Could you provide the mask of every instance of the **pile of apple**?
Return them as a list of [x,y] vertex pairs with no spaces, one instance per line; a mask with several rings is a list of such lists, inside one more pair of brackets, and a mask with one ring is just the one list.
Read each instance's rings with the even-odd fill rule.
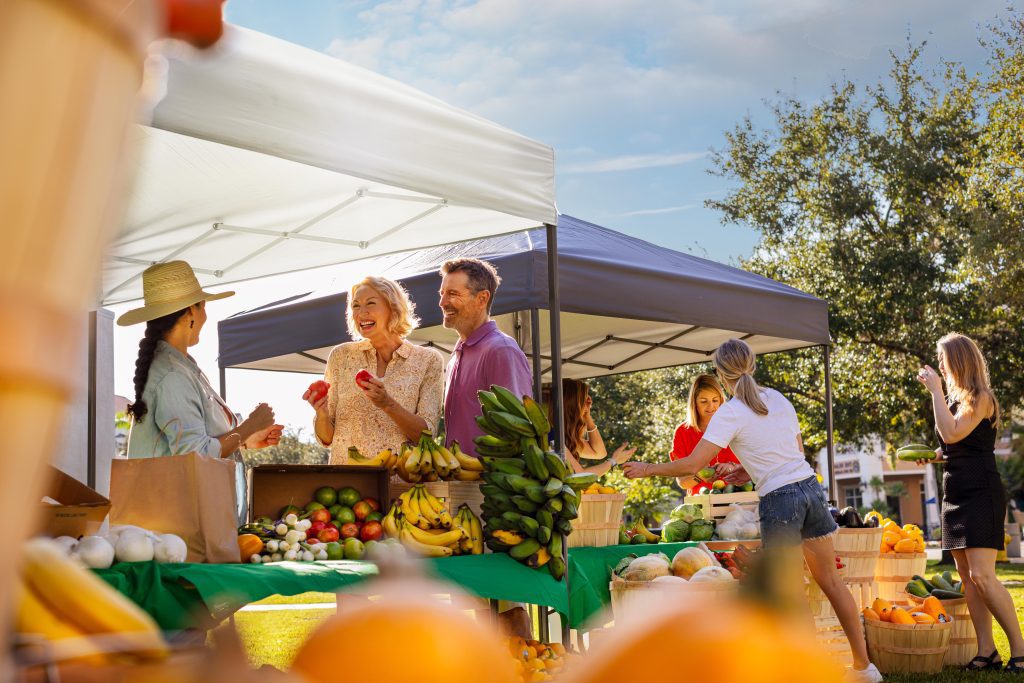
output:
[[261,517],[239,529],[239,535],[256,535],[263,543],[263,548],[247,557],[249,562],[258,563],[285,561],[361,560],[379,544],[384,543],[379,500],[363,496],[353,487],[335,488],[323,485],[314,492],[313,499],[303,507],[288,505],[281,509],[276,520],[266,517]]

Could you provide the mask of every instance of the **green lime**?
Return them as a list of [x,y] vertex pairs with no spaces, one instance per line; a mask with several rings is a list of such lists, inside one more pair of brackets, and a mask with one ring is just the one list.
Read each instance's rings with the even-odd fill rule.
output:
[[356,521],[355,514],[351,508],[339,506],[337,513],[333,515],[335,521],[336,521],[340,524],[352,523]]
[[325,507],[329,507],[335,505],[338,501],[337,491],[331,487],[325,486],[317,489],[314,494],[314,500],[318,502]]
[[351,507],[362,498],[361,494],[354,487],[345,487],[337,490],[337,502],[347,507]]

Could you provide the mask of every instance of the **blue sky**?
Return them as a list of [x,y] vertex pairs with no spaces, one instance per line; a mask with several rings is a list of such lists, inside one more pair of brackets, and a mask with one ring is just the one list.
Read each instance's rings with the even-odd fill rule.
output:
[[[669,0],[396,0],[385,2],[322,0],[229,0],[225,11],[230,22],[301,44],[384,74],[554,147],[557,202],[562,212],[661,244],[727,263],[750,254],[757,234],[742,226],[722,226],[717,214],[703,207],[705,199],[724,196],[730,181],[708,175],[708,151],[724,144],[723,134],[749,113],[761,125],[769,123],[764,102],[781,91],[810,101],[820,96],[836,78],[870,83],[889,70],[888,50],[904,48],[908,34],[915,43],[927,39],[926,66],[954,59],[973,69],[983,68],[984,54],[978,44],[979,29],[1005,9],[1002,0]],[[307,425],[310,410],[298,398],[310,377],[235,371],[229,373],[228,401],[244,414],[258,400],[270,400],[288,425]],[[307,288],[308,278],[236,285],[240,295],[209,306],[210,322],[194,355],[212,379],[216,377],[216,321],[222,317]],[[128,396],[140,329],[130,328],[116,333],[116,391]],[[329,274],[315,285],[332,285]]]

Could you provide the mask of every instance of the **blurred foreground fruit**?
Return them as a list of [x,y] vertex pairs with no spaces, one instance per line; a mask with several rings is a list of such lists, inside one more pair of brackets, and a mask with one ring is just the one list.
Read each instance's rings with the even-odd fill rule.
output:
[[[306,641],[293,662],[292,673],[304,678],[311,683],[341,680],[380,683],[476,683],[486,680],[490,683],[516,683],[519,679],[507,648],[495,628],[470,618],[455,604],[446,604],[430,597],[434,594],[452,592],[451,587],[416,578],[390,578],[374,581],[374,591],[381,599],[349,607],[324,622]],[[343,678],[337,674],[344,670]]]
[[843,680],[843,670],[814,645],[813,634],[808,641],[807,632],[778,617],[748,605],[717,600],[713,602],[696,599],[670,602],[652,600],[643,608],[633,612],[634,616],[616,623],[614,638],[607,639],[601,647],[590,651],[569,669],[566,681],[570,683],[621,683],[629,680],[652,681],[688,680],[680,675],[680,667],[687,662],[707,661],[710,652],[715,654],[706,679],[720,683],[829,683]]

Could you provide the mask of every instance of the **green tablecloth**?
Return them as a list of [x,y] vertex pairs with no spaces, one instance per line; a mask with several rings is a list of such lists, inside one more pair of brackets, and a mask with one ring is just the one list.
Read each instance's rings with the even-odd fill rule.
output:
[[[146,610],[166,630],[211,626],[249,603],[274,595],[293,595],[309,592],[344,592],[364,580],[377,574],[377,566],[369,562],[339,561],[310,563],[281,562],[268,565],[231,564],[194,564],[120,563],[106,570],[97,570],[98,575]],[[423,560],[430,574],[450,582],[479,597],[545,605],[565,614],[569,608],[564,582],[556,582],[547,571],[531,569],[502,554],[486,554]]]
[[[229,564],[223,565],[195,564],[120,563],[106,570],[97,570],[98,575],[145,609],[166,630],[211,626],[249,603],[274,595],[293,595],[309,592],[343,592],[377,573],[376,565],[368,562],[340,561],[334,562],[300,563],[281,562],[268,565]],[[662,551],[670,556],[693,543],[672,544],[613,546],[601,548],[573,548],[569,550],[569,583],[571,595],[566,595],[565,582],[555,582],[547,571],[531,569],[502,554],[475,555],[423,560],[430,574],[459,586],[475,596],[549,606],[562,614],[570,613],[570,626],[577,628],[610,603],[609,585],[611,568],[628,553],[644,554]]]
[[570,624],[574,628],[586,625],[589,620],[611,603],[609,584],[611,580],[611,571],[622,558],[634,552],[638,556],[660,552],[665,554],[671,559],[680,549],[697,545],[694,541],[681,543],[668,543],[629,545],[619,545],[604,547],[579,547],[570,549],[568,561],[570,595],[569,600],[571,613]]

